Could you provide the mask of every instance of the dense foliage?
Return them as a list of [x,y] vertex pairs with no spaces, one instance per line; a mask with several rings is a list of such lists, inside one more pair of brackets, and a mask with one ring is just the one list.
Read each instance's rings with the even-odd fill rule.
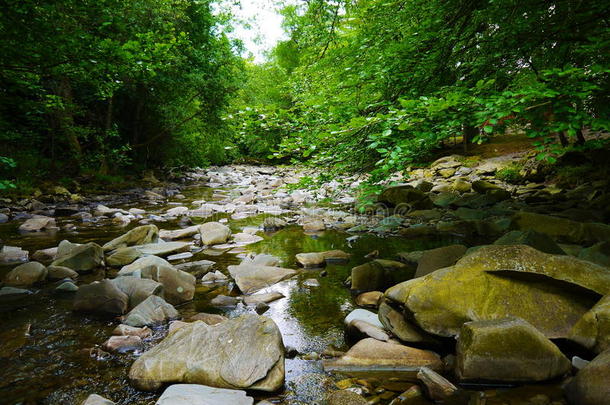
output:
[[[63,176],[86,173],[103,174],[122,170],[164,165],[199,165],[222,160],[227,129],[220,116],[236,83],[236,71],[241,70],[241,61],[233,52],[231,43],[220,30],[221,17],[213,15],[209,0],[52,0],[5,0],[1,9],[0,30],[0,142],[3,146],[1,154],[7,157],[0,160],[0,177]],[[6,180],[0,187],[8,186]]]
[[[329,168],[370,171],[379,179],[428,158],[449,139],[478,143],[509,128],[535,136],[541,157],[553,161],[566,145],[584,143],[586,134],[610,130],[610,2],[596,0],[585,2],[574,0],[311,0],[282,7],[288,40],[278,43],[262,65],[238,57],[238,48],[224,35],[231,23],[230,17],[212,10],[212,0],[55,0],[4,0],[0,20],[0,143],[0,179],[91,174],[102,175],[153,167],[223,163],[237,158],[281,162],[305,160]],[[0,190],[13,186],[11,181],[2,180]]]
[[[369,170],[382,177],[427,157],[447,139],[454,137],[476,143],[511,126],[539,138],[542,158],[553,159],[558,150],[552,143],[583,142],[583,131],[607,131],[610,127],[610,20],[610,3],[597,0],[586,2],[571,0],[548,1],[530,0],[358,0],[312,0],[301,6],[286,6],[283,11],[289,40],[278,45],[266,65],[261,66],[248,83],[265,89],[265,99],[250,105],[243,97],[236,107],[238,122],[233,125],[243,130],[238,136],[243,152],[262,156],[268,147],[269,156],[278,158],[311,159],[317,163],[341,168]],[[271,75],[276,81],[259,80]]]

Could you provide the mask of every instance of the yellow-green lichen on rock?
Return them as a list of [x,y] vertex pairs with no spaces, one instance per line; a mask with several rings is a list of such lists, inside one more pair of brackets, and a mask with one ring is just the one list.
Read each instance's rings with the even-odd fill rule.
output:
[[[387,290],[385,296],[392,301],[403,304],[406,310],[420,327],[430,333],[442,336],[456,336],[464,322],[496,319],[515,316],[525,319],[549,338],[566,338],[572,327],[595,303],[600,297],[595,292],[602,294],[610,284],[608,272],[599,266],[573,258],[545,254],[527,246],[492,246],[483,247],[458,261],[454,266],[438,270],[425,276],[401,283]],[[583,287],[571,286],[567,282]]]
[[553,343],[531,325],[522,319],[518,318],[506,318],[496,320],[469,322],[464,324],[460,332],[457,348],[456,363],[456,375],[462,380],[483,380],[516,382],[523,381],[542,381],[558,377],[567,373],[571,367],[571,363]]

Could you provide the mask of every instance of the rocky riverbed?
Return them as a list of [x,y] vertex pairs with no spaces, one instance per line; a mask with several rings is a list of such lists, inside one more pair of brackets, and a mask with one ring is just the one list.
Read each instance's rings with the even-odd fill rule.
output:
[[224,166],[192,171],[175,183],[155,184],[113,195],[81,196],[59,188],[31,199],[0,201],[0,259],[1,356],[5,365],[0,375],[0,403],[15,404],[298,404],[461,404],[602,405],[610,398],[610,305],[610,200],[607,182],[583,182],[578,188],[564,189],[548,183],[506,184],[495,175],[509,160],[492,159],[471,164],[459,156],[448,156],[387,185],[375,201],[360,205],[355,197],[366,176],[341,176],[312,190],[298,187],[318,172],[310,169],[287,167]]

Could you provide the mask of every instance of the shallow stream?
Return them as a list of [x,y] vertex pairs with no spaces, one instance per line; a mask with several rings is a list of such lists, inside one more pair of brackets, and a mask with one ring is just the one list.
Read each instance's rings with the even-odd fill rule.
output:
[[[72,295],[54,293],[55,283],[49,283],[32,295],[16,300],[0,302],[1,340],[13,339],[20,348],[9,353],[0,353],[0,404],[78,404],[91,393],[97,393],[120,404],[153,404],[159,395],[137,391],[130,386],[127,376],[131,364],[139,353],[100,355],[96,350],[111,334],[118,321],[71,312]],[[295,257],[297,253],[341,249],[352,254],[350,263],[328,265],[325,269],[303,271],[296,277],[276,284],[267,290],[280,292],[286,297],[270,303],[270,308],[264,315],[272,318],[280,329],[286,346],[292,346],[302,353],[321,352],[330,346],[340,350],[347,349],[344,334],[343,318],[355,307],[349,289],[343,284],[353,266],[366,262],[365,254],[378,249],[380,258],[394,259],[397,252],[427,249],[457,242],[449,239],[411,239],[362,235],[351,243],[346,239],[352,235],[331,229],[319,234],[305,234],[300,226],[292,225],[275,233],[260,233],[264,240],[235,251],[211,255],[201,251],[188,261],[205,259],[216,261],[214,268],[228,275],[227,265],[239,263],[245,252],[268,253],[281,258],[283,267],[296,268]],[[119,227],[110,222],[84,223],[74,217],[57,218],[60,227],[71,221],[76,225],[76,231],[19,235],[17,228],[21,221],[13,221],[0,226],[0,237],[6,245],[17,246],[30,251],[57,246],[64,238],[76,243],[95,242],[102,244],[138,225],[133,223],[126,227]],[[297,359],[286,359],[286,391],[269,395],[251,394],[260,399],[265,398],[295,404],[320,403],[332,383],[323,373],[321,361]],[[198,284],[194,300],[177,308],[184,318],[199,312],[219,313],[231,317],[255,310],[241,305],[232,309],[213,308],[208,302],[218,294],[237,295],[238,291],[230,290],[232,284],[210,287]],[[558,388],[551,384],[508,390],[496,390],[487,404],[520,404],[537,393],[543,393],[552,398],[561,397]],[[214,190],[202,187],[183,189],[186,199],[167,203],[126,204],[120,208],[144,208],[149,213],[162,213],[173,206],[181,205],[190,206],[190,202],[203,199],[212,202]],[[246,226],[261,226],[264,216],[256,216],[241,220],[228,220],[233,232],[238,232]],[[105,277],[103,271],[89,275],[81,275],[77,282],[81,284]],[[311,288],[303,286],[302,281],[309,278],[318,278],[321,287]],[[156,330],[150,345],[162,338],[166,332],[166,326]],[[177,222],[155,223],[162,229],[175,229],[180,226]],[[4,276],[12,267],[0,267],[0,278]],[[195,221],[200,222],[222,218],[225,214]],[[23,328],[30,324],[29,337],[24,338]]]

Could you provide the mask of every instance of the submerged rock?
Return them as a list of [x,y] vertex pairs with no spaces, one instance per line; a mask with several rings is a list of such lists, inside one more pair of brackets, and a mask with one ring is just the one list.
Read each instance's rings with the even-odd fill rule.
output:
[[128,375],[133,385],[139,389],[153,391],[169,382],[192,383],[232,389],[253,389],[265,391],[275,391],[284,384],[284,349],[280,331],[271,319],[253,314],[248,314],[212,326],[200,321],[193,322],[176,330],[134,362]]
[[[445,336],[457,336],[463,323],[475,320],[488,320],[514,316],[525,319],[549,338],[567,337],[571,328],[594,304],[596,296],[585,289],[602,294],[610,287],[610,274],[602,267],[564,255],[549,255],[524,245],[508,246],[491,245],[482,247],[458,261],[453,267],[438,270],[428,275],[401,283],[387,290],[385,296],[394,302],[402,304],[420,327],[429,333]],[[584,288],[575,288],[571,283]]]
[[125,234],[103,245],[103,250],[107,252],[115,249],[138,245],[144,245],[157,242],[159,237],[159,231],[156,225],[150,224],[152,225],[147,225],[139,226],[129,231]]
[[123,319],[123,323],[130,326],[137,327],[148,326],[162,323],[179,317],[179,315],[175,308],[160,297],[152,295],[132,309]]
[[552,379],[566,374],[571,368],[571,363],[551,341],[535,328],[524,320],[517,318],[506,318],[502,319],[471,322],[465,323],[461,329],[457,347],[456,373],[461,380],[484,380],[514,382],[541,381]]
[[606,350],[587,365],[583,367],[566,387],[566,395],[571,405],[607,405],[610,394],[610,384],[607,383],[610,381],[610,350]]
[[237,266],[228,266],[228,269],[231,275],[240,289],[245,294],[250,294],[297,274],[296,270],[277,267],[248,264],[243,263]]
[[19,287],[28,287],[46,280],[48,272],[45,266],[37,262],[28,262],[30,263],[25,263],[18,266],[9,272],[4,279],[4,284],[8,286]]
[[295,256],[296,260],[298,264],[305,268],[314,268],[323,267],[326,263],[325,256],[321,253],[313,252],[311,253],[300,253]]
[[263,222],[263,229],[266,231],[275,231],[285,227],[288,224],[284,220],[278,217],[266,217]]
[[347,390],[340,390],[331,393],[327,396],[327,400],[329,405],[367,405],[368,403],[366,399],[354,392]]
[[74,311],[94,312],[106,314],[119,315],[123,314],[128,309],[129,296],[123,292],[110,280],[106,279],[100,281],[96,281],[90,284],[82,285],[76,293],[73,304]]
[[196,384],[175,384],[168,387],[163,393],[155,405],[252,405],[254,400],[251,397],[247,396],[245,391],[219,388]]
[[247,305],[256,305],[260,303],[269,303],[285,297],[284,295],[278,292],[271,292],[267,293],[263,293],[246,296],[244,298],[244,303]]

